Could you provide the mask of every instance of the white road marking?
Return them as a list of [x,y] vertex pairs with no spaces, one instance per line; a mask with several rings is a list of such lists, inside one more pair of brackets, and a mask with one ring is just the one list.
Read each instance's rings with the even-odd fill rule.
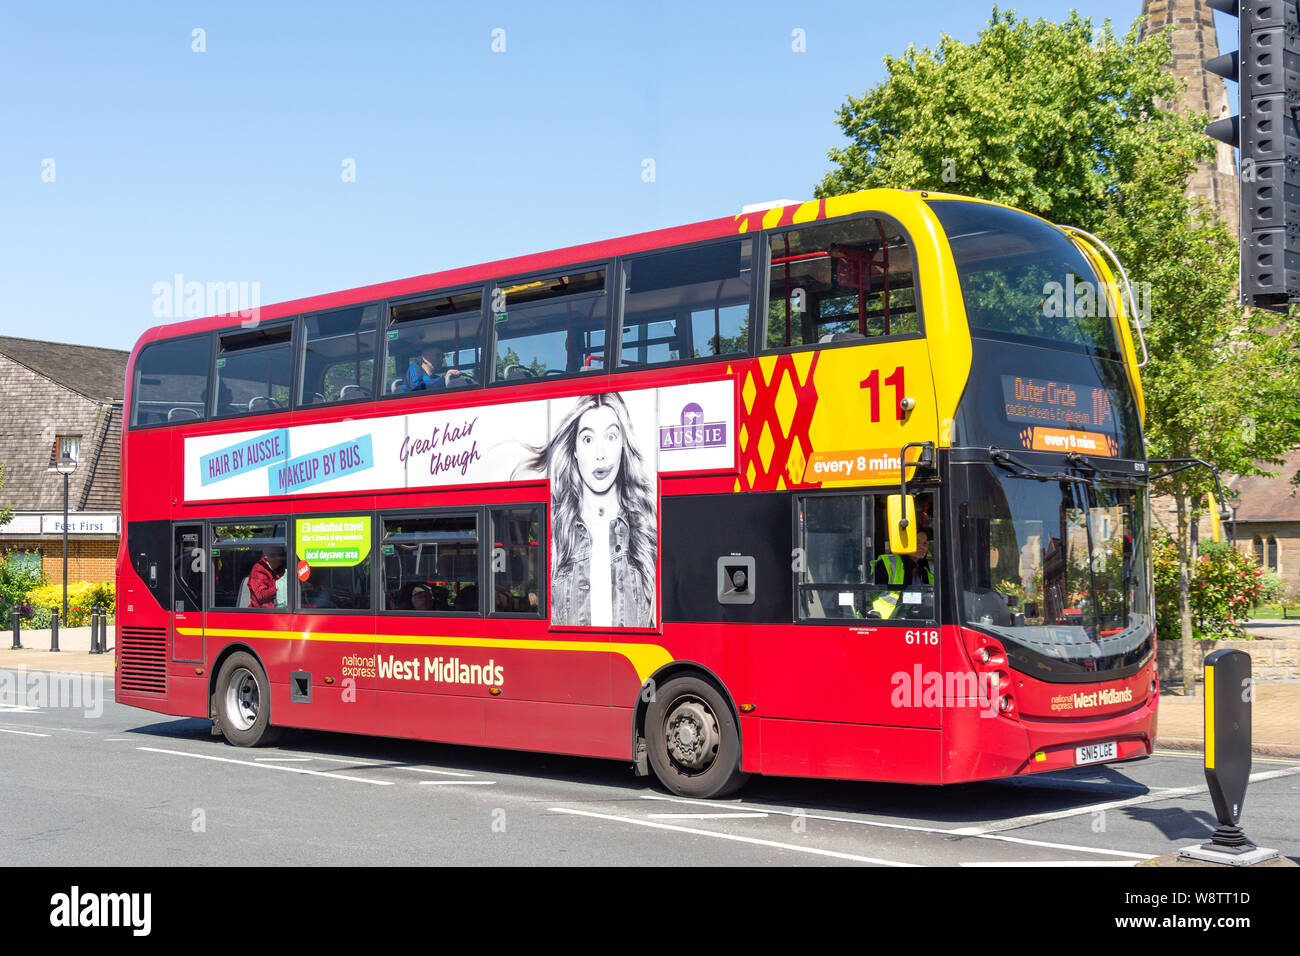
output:
[[295,767],[286,767],[275,764],[261,763],[211,755],[149,747],[138,747],[141,751],[180,756],[229,763],[262,769],[271,769],[294,773],[383,786],[393,785],[393,781],[384,781]]
[[468,780],[458,780],[456,781],[420,781],[418,785],[440,785],[445,786],[468,785],[495,785],[496,781]]
[[456,772],[381,761],[375,761],[352,758],[341,758],[325,756],[317,754],[303,754],[303,752],[286,752],[304,756],[304,759],[311,759],[356,766],[367,766],[400,769],[424,773],[463,777],[473,777],[471,773]]
[[40,709],[34,706],[18,705],[0,705],[0,713],[29,713],[38,711]]
[[973,836],[979,839],[986,839],[1051,849],[1058,849],[1067,850],[1105,855],[1118,856],[1140,860],[1154,859],[1157,854],[1136,852],[1058,843],[1010,836],[1002,834],[978,834]]
[[50,734],[32,732],[28,731],[16,730],[0,728],[0,733],[5,733],[37,737],[50,737]]
[[726,819],[749,818],[767,818],[769,814],[762,812],[738,812],[734,813],[651,813],[646,815],[650,818],[665,819]]
[[59,732],[64,732],[97,735],[99,732],[38,724],[33,724],[25,722],[21,726],[28,728]]
[[448,771],[429,768],[410,766],[403,765],[399,768],[413,772],[441,775],[459,777],[472,777],[473,774],[468,773]]
[[[1167,800],[1182,796],[1208,792],[1208,785],[1202,784],[1155,792],[1134,798],[1084,806],[1058,811],[1024,815],[985,826],[960,828],[949,832],[957,835],[974,836],[983,836],[1006,830],[1015,829],[1043,822]],[[1300,767],[1292,769],[1266,771],[1249,777],[1251,783],[1276,778],[1300,774]]]
[[807,846],[802,846],[696,828],[677,826],[645,820],[562,807],[551,807],[551,812],[575,815],[682,833],[762,846],[778,849],[851,861],[896,867],[914,867],[918,864],[880,859]]
[[[1170,751],[1154,750],[1152,756],[1158,756],[1177,757],[1187,759],[1193,759],[1203,762],[1204,756],[1203,752],[1193,751]],[[1257,755],[1252,755],[1252,764],[1257,763],[1287,765],[1300,765],[1300,759],[1292,759],[1276,757],[1265,757]]]
[[[422,773],[460,777],[471,777],[475,774],[452,771],[360,759],[331,757],[317,754],[306,754],[302,752],[286,751],[284,756],[259,757],[254,759],[261,761],[306,761],[317,760],[353,766],[399,769]],[[334,773],[329,776],[339,776]]]
[[112,741],[124,741],[133,739],[134,738],[112,737],[103,739],[107,742]]
[[1055,868],[1066,867],[1134,867],[1139,864],[1125,861],[1100,861],[1059,860],[1055,861],[1007,861],[969,862],[959,863],[960,867],[1051,867]]
[[358,766],[384,766],[383,762],[375,761],[368,761],[360,759],[330,757],[308,753],[307,758],[330,762]]
[[[763,808],[767,813],[862,826],[946,835],[958,835],[1009,842],[1052,849],[1058,849],[1106,855],[1130,857],[1136,859],[1151,859],[1154,854],[1072,845],[994,834],[968,833],[958,830],[857,819],[768,808]],[[655,795],[641,795],[643,799],[709,806],[717,806],[717,801],[704,801]]]

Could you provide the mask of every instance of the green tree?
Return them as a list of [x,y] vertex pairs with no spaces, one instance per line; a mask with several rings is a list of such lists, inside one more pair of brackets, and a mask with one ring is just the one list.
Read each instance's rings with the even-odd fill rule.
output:
[[[934,49],[910,46],[901,57],[886,57],[886,80],[840,107],[837,121],[850,142],[829,152],[834,165],[817,189],[819,197],[881,186],[951,192],[1001,202],[1095,233],[1117,252],[1151,310],[1143,319],[1152,360],[1143,373],[1149,455],[1154,458],[1200,458],[1236,474],[1261,473],[1300,441],[1295,409],[1300,403],[1300,339],[1296,324],[1245,311],[1236,304],[1237,246],[1231,234],[1186,188],[1197,162],[1210,160],[1214,146],[1202,131],[1208,117],[1172,112],[1181,89],[1171,73],[1170,31],[1142,40],[1140,19],[1122,36],[1073,12],[1061,23],[1025,20],[995,8],[983,32],[969,45],[944,35]],[[1190,570],[1194,556],[1189,530],[1214,482],[1204,469],[1191,469],[1158,483],[1156,491],[1172,494],[1177,514],[1179,621],[1185,663],[1192,660],[1192,622],[1189,603]],[[1189,665],[1183,672],[1184,689],[1191,692],[1195,677]]]

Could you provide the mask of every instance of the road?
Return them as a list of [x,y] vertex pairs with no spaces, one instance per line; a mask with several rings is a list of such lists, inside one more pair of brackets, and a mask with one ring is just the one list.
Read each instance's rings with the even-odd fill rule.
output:
[[[937,788],[865,783],[756,778],[738,796],[722,801],[682,800],[616,762],[311,732],[292,732],[276,749],[237,749],[210,735],[207,721],[170,718],[119,705],[107,698],[99,716],[25,699],[0,707],[0,861],[7,865],[622,865],[1129,866],[1204,839],[1214,824],[1199,757],[1170,752],[1137,762],[1088,768],[1014,781]],[[1256,758],[1242,825],[1254,842],[1300,858],[1300,760]]]

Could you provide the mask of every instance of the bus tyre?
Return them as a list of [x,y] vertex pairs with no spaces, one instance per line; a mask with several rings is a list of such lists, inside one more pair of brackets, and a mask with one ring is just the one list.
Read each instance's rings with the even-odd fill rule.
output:
[[224,662],[217,679],[213,703],[213,711],[217,728],[230,744],[243,747],[263,746],[273,743],[278,736],[278,730],[270,726],[270,688],[264,669],[252,655],[237,651]]
[[712,684],[697,678],[684,676],[672,679],[658,689],[647,710],[646,727],[649,761],[658,779],[671,791],[680,795],[701,798],[721,797],[736,791],[748,780],[749,775],[740,771],[740,737],[735,718],[720,692]]

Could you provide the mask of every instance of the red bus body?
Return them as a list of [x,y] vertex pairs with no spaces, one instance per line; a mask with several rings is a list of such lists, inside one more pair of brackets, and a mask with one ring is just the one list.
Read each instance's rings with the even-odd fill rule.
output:
[[[121,703],[179,717],[212,717],[214,682],[222,662],[233,650],[246,649],[266,668],[274,723],[293,727],[615,759],[641,763],[645,684],[683,673],[706,675],[719,685],[738,717],[742,771],[772,775],[943,784],[1037,773],[1075,766],[1077,747],[1114,741],[1118,761],[1148,755],[1155,740],[1158,687],[1153,654],[1118,678],[1060,683],[1010,667],[996,639],[945,614],[934,623],[912,626],[873,620],[753,623],[656,619],[655,627],[622,630],[556,626],[546,618],[512,618],[214,610],[179,615],[149,584],[150,566],[169,558],[132,552],[132,538],[125,532],[118,558],[116,698]],[[640,370],[601,369],[588,375],[361,402],[339,407],[282,409],[255,416],[133,429],[128,415],[122,446],[124,532],[134,525],[269,515],[377,513],[400,509],[548,502],[546,479],[448,487],[425,493],[399,487],[222,501],[187,500],[183,469],[186,439],[437,411],[452,419],[458,409],[577,396],[599,389],[630,391],[725,381],[734,389],[736,432],[777,419],[777,405],[794,404],[770,439],[734,440],[736,462],[726,469],[658,474],[660,502],[684,496],[816,491],[823,484],[809,479],[792,488],[784,463],[801,453],[798,408],[866,401],[860,375],[844,377],[842,398],[810,393],[811,368],[832,351],[761,355]],[[941,433],[966,380],[943,384],[956,374],[977,377],[944,238],[914,194],[865,193],[852,210],[807,203],[263,307],[260,321],[624,257],[648,251],[776,229],[849,211],[879,210],[901,221],[916,244],[926,335],[912,344],[928,362],[911,431],[897,437],[934,440],[945,468],[950,440]],[[238,327],[237,316],[193,320],[148,330],[133,349],[130,370],[148,344],[177,336]],[[421,679],[461,665],[503,669],[497,685]],[[856,344],[866,374],[890,343]],[[295,700],[294,672],[310,674],[309,703]],[[866,487],[898,486],[897,471],[857,483]],[[128,370],[126,408],[131,409],[135,379]],[[938,534],[940,560],[952,538]]]

